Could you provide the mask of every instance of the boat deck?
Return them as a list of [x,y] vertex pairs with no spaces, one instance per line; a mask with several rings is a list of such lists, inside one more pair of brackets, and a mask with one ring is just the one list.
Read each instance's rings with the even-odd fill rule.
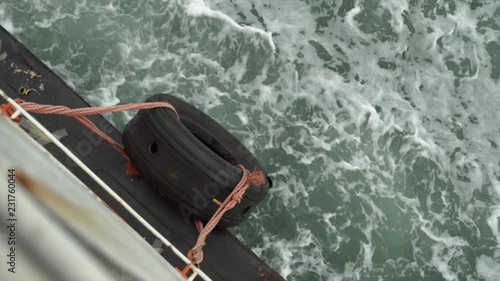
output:
[[[193,222],[186,223],[178,209],[163,198],[142,178],[126,175],[124,169],[126,160],[106,143],[90,132],[74,119],[68,117],[52,115],[33,115],[51,132],[66,130],[67,136],[61,138],[61,142],[68,148],[143,217],[180,250],[185,253],[193,246],[197,238],[198,233]],[[51,70],[4,29],[0,26],[0,87],[11,97],[44,104],[63,105],[73,108],[87,107],[91,106],[64,82]],[[203,271],[214,280],[246,281],[263,280],[284,280],[281,276],[268,266],[247,247],[227,230],[218,228],[214,230],[207,240],[207,244],[204,248],[204,261],[202,265]],[[46,149],[104,201],[132,227],[152,245],[159,248],[159,243],[152,234],[139,223],[54,145],[49,143],[45,145]],[[107,120],[101,116],[89,116],[96,125],[119,143],[121,143],[121,133]],[[181,268],[185,265],[167,249],[160,254],[173,265]],[[24,89],[34,89],[26,95]]]

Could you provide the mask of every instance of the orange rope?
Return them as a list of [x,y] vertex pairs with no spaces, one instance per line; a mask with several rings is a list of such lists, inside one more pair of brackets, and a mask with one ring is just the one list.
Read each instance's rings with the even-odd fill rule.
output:
[[170,103],[166,102],[149,102],[130,104],[117,105],[113,106],[97,107],[91,107],[72,109],[65,106],[55,105],[49,105],[39,104],[31,102],[23,102],[21,105],[25,110],[30,112],[44,114],[57,114],[74,117],[114,112],[126,110],[152,109],[155,108],[164,107],[171,110],[178,116],[178,114],[175,109]]
[[[126,173],[134,175],[140,175],[140,172],[138,171],[130,160],[123,147],[113,139],[103,132],[85,116],[128,110],[150,109],[163,107],[171,110],[179,117],[177,112],[171,104],[166,102],[150,102],[101,107],[93,107],[72,109],[68,107],[59,105],[48,105],[31,102],[25,102],[19,99],[14,100],[24,109],[29,112],[41,114],[52,114],[69,116],[74,118],[90,130],[102,138],[123,156],[129,160],[125,167]],[[15,111],[11,104],[3,104],[0,109],[4,114],[10,117]],[[20,119],[19,117],[14,120],[20,123]]]
[[[127,110],[151,109],[163,107],[171,110],[179,117],[174,107],[170,104],[166,102],[151,102],[101,107],[80,108],[72,109],[65,106],[44,105],[31,102],[24,102],[19,99],[15,101],[26,110],[33,113],[46,114],[55,114],[73,117],[90,130],[100,136],[121,154],[129,160],[126,169],[128,173],[139,175],[139,171],[134,167],[122,146],[115,141],[103,132],[85,116]],[[250,172],[241,165],[236,166],[243,171],[241,179],[227,198],[221,203],[217,201],[219,207],[205,227],[202,222],[198,220],[195,221],[195,225],[200,233],[195,246],[188,252],[188,256],[195,265],[199,266],[203,259],[203,247],[206,243],[206,238],[217,225],[227,211],[231,209],[240,202],[247,189],[251,186],[259,186],[265,183],[263,172],[259,171]],[[0,106],[0,111],[10,117],[15,111],[11,104]],[[181,272],[185,275],[190,271],[185,268]]]
[[259,186],[265,183],[263,172],[259,171],[250,172],[241,165],[237,165],[243,172],[241,179],[229,195],[219,207],[204,228],[203,225],[198,219],[195,223],[200,233],[195,246],[189,251],[192,257],[191,260],[195,265],[199,265],[203,259],[203,253],[202,249],[205,244],[205,240],[210,233],[216,226],[226,212],[231,209],[240,202],[247,189],[251,186]]

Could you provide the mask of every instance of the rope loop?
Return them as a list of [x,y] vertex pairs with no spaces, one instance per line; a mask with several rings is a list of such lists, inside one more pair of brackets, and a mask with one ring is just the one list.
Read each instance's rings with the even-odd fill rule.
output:
[[219,207],[207,224],[203,228],[203,224],[198,220],[194,221],[200,233],[195,246],[190,250],[192,263],[199,266],[203,260],[203,251],[202,249],[208,236],[222,218],[225,212],[233,208],[236,204],[240,203],[247,189],[251,186],[259,186],[265,183],[264,175],[262,171],[257,171],[249,172],[243,165],[238,165],[236,166],[242,170],[242,177],[231,193],[229,195]]

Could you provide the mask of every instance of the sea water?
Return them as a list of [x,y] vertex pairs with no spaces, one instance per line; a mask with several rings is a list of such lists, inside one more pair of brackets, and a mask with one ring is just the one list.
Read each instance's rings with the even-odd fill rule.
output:
[[[200,0],[172,1],[152,0],[3,0],[0,4],[0,23],[17,37],[80,94],[96,106],[142,101],[154,93],[172,93],[193,103],[222,124],[252,150],[273,179],[275,186],[247,223],[231,231],[288,280],[500,280],[500,0],[342,0],[330,1]],[[118,113],[107,116],[121,129],[133,113]]]

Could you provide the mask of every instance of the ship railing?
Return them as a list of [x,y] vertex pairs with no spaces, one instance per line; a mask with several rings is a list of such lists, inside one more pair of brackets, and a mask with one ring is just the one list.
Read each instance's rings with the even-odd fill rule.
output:
[[[15,111],[10,118],[15,119],[20,116],[24,117],[29,121],[47,137],[52,142],[68,157],[90,177],[104,190],[112,197],[129,213],[147,229],[159,240],[179,258],[187,265],[189,266],[193,273],[189,276],[188,281],[192,281],[198,276],[206,281],[211,281],[211,278],[206,275],[202,270],[195,265],[165,237],[150,224],[127,203],[112,189],[88,167],[55,136],[49,131],[38,121],[34,117],[11,98],[0,88],[0,96],[13,106]],[[99,198],[99,201],[104,204],[104,202],[94,193],[95,197]]]

